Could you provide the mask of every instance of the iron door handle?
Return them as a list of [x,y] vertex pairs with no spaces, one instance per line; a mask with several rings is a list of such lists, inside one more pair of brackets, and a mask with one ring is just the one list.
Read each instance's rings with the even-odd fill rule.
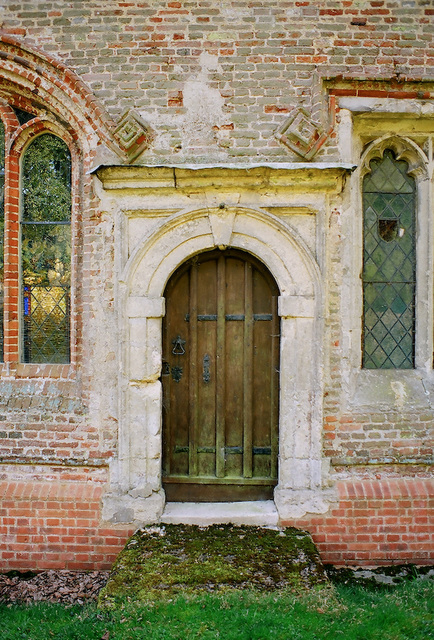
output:
[[178,333],[178,336],[172,340],[173,349],[172,350],[172,354],[175,355],[183,355],[185,354],[185,350],[184,345],[186,344],[186,340],[182,339],[180,335]]

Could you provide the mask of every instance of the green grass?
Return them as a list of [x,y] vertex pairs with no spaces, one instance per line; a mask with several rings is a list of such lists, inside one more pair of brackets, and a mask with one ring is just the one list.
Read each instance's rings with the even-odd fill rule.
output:
[[380,590],[367,590],[359,586],[321,587],[298,596],[285,592],[232,591],[227,593],[207,593],[161,599],[139,604],[126,603],[113,610],[101,610],[94,605],[65,607],[61,605],[39,604],[28,606],[0,606],[0,640],[175,640],[214,639],[237,640],[339,640],[427,640],[434,637],[434,585],[429,580],[416,580],[390,589]]

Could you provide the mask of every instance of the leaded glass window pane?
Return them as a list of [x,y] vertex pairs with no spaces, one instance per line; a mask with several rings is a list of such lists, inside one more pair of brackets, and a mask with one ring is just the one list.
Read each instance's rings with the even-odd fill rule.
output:
[[415,325],[415,280],[416,274],[415,181],[408,173],[407,162],[396,160],[392,151],[386,150],[382,159],[372,160],[370,164],[371,172],[365,177],[363,185],[364,238],[363,292],[363,367],[372,369],[385,368],[409,369],[414,367]]
[[4,357],[4,304],[4,189],[5,167],[5,130],[2,122],[0,119],[0,361],[3,361]]
[[70,358],[70,286],[71,264],[71,160],[68,147],[62,140],[51,134],[44,134],[34,140],[24,154],[22,174],[23,203],[21,224],[22,308],[22,338],[24,362],[51,363],[68,363]]

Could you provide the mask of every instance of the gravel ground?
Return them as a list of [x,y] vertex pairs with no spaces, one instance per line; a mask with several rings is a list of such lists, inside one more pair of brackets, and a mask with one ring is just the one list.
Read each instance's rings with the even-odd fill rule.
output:
[[[99,591],[105,586],[109,576],[109,571],[79,572],[62,570],[58,571],[51,570],[39,573],[26,573],[10,572],[6,574],[0,574],[0,604],[21,603],[30,603],[40,601],[45,601],[72,604],[83,604],[97,599]],[[403,565],[396,567],[385,567],[373,570],[353,569],[336,569],[330,565],[325,568],[333,582],[348,583],[358,583],[366,586],[380,583],[390,586],[415,577],[434,580],[434,567],[430,566],[416,568],[411,565]]]
[[96,600],[99,592],[106,583],[108,579],[109,572],[88,572],[58,571],[51,570],[35,574],[0,574],[0,603],[29,603],[39,601],[44,601],[73,604],[80,604]]

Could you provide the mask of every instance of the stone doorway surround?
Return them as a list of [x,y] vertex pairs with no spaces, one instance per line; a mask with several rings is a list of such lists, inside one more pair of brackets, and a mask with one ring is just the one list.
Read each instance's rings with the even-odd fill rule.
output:
[[[95,172],[99,180],[95,185],[101,199],[102,210],[113,216],[116,235],[116,253],[119,278],[117,294],[120,329],[119,352],[119,431],[118,456],[111,461],[109,490],[103,499],[103,519],[112,522],[133,522],[138,526],[182,516],[182,509],[173,516],[170,504],[165,512],[165,496],[161,485],[162,413],[161,371],[162,357],[162,319],[165,313],[164,291],[168,279],[181,264],[194,255],[216,248],[233,247],[250,253],[264,263],[275,279],[280,291],[278,310],[281,322],[279,446],[279,476],[273,503],[263,506],[271,524],[312,513],[324,513],[336,496],[329,482],[327,461],[322,458],[322,424],[324,311],[327,229],[330,213],[338,205],[345,175],[353,167],[328,163],[294,163],[285,165],[197,167],[99,167]],[[251,523],[256,520],[244,502],[245,519]],[[226,515],[220,502],[218,520],[225,521],[232,509]]]

